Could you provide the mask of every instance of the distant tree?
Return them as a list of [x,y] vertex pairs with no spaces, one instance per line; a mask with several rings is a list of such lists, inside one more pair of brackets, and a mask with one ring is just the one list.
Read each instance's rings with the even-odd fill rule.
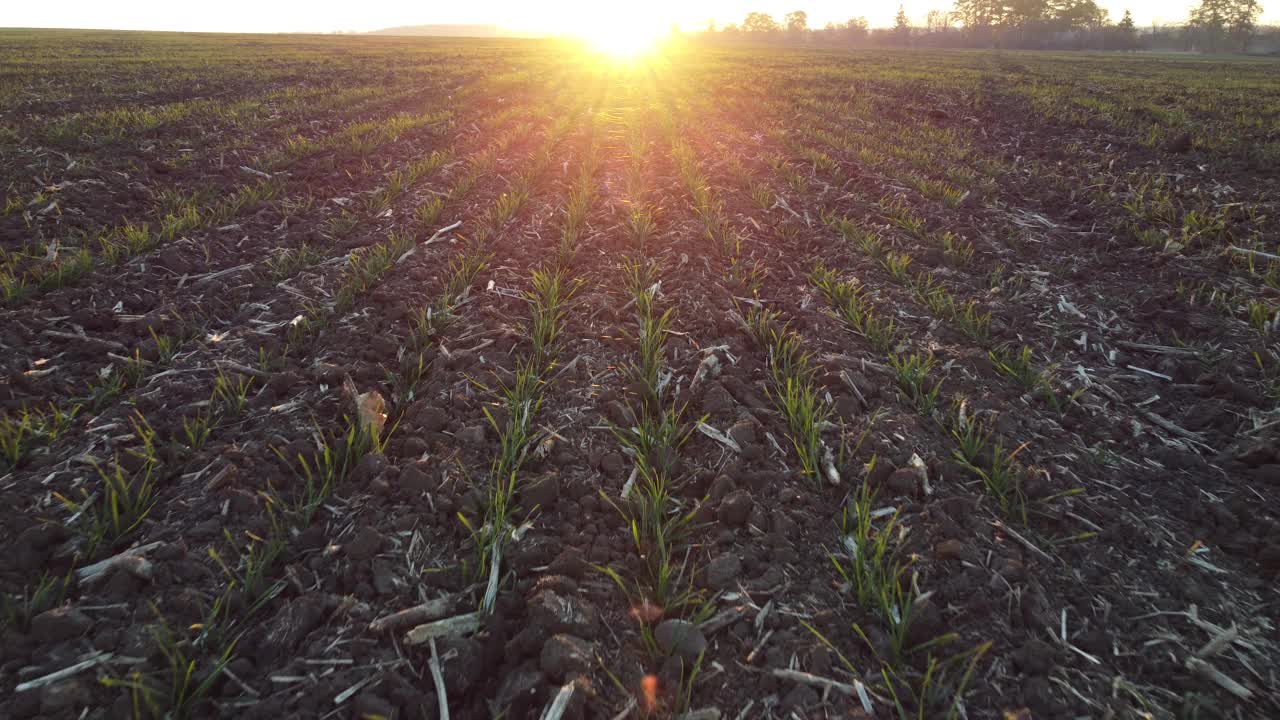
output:
[[1255,29],[1257,20],[1262,10],[1258,0],[1231,0],[1229,4],[1228,21],[1228,31],[1235,40],[1241,52],[1247,51],[1249,43]]
[[716,22],[714,18],[708,20],[705,30],[706,33],[710,34],[714,34],[717,30]]
[[1230,0],[1201,0],[1200,4],[1191,11],[1187,27],[1194,32],[1200,39],[1204,48],[1211,52],[1216,51],[1225,35],[1228,19]]
[[863,17],[855,17],[844,22],[827,25],[839,36],[850,41],[858,41],[863,39],[869,34],[869,26],[867,20]]
[[929,10],[926,16],[926,27],[929,33],[944,32],[951,28],[952,22],[952,15],[948,11],[936,10]]
[[742,29],[747,32],[761,32],[766,33],[778,31],[780,28],[775,19],[770,15],[766,13],[756,12],[751,12],[747,14],[742,25]]
[[1001,0],[956,0],[953,9],[953,15],[963,27],[969,30],[987,30],[1004,24],[1007,13],[1005,3]]
[[1135,24],[1130,11],[1126,9],[1122,18],[1113,30],[1114,38],[1111,45],[1116,49],[1131,50],[1137,48],[1137,33]]
[[1033,29],[1044,24],[1052,12],[1047,0],[1006,0],[1003,4],[1003,24],[1024,30]]
[[802,34],[808,30],[807,17],[807,12],[800,10],[787,13],[785,17],[785,27],[788,32],[794,34]]
[[1187,26],[1198,35],[1204,48],[1212,52],[1218,50],[1228,36],[1233,39],[1241,51],[1246,50],[1261,10],[1258,0],[1201,0],[1200,4],[1192,10]]
[[906,42],[910,36],[912,27],[908,18],[902,5],[900,5],[896,15],[893,30],[895,36],[899,42]]
[[1096,4],[1095,0],[1057,0],[1049,7],[1052,23],[1057,30],[1079,30],[1083,29],[1096,30],[1101,28],[1107,23],[1108,15],[1107,11]]
[[729,23],[724,26],[721,32],[725,34],[732,35],[737,35],[740,31],[739,26],[735,23]]

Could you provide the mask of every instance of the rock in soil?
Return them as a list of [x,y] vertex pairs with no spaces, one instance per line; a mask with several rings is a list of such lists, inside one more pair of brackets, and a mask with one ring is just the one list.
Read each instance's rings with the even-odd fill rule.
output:
[[654,632],[654,637],[657,644],[665,653],[679,657],[689,663],[695,663],[706,649],[708,644],[706,638],[696,624],[685,620],[675,619],[669,619],[659,624]]
[[965,551],[964,543],[959,540],[953,539],[949,539],[938,543],[935,547],[935,553],[939,560],[951,560],[960,559]]

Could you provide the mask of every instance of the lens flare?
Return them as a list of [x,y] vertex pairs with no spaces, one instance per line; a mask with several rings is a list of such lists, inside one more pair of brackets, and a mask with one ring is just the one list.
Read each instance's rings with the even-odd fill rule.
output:
[[642,695],[641,700],[643,704],[645,711],[651,713],[656,711],[658,706],[658,678],[654,675],[645,675],[641,682]]
[[649,56],[657,51],[670,31],[658,16],[648,13],[642,8],[610,7],[605,5],[589,16],[582,18],[574,34],[583,39],[591,49],[605,57],[620,61],[633,61]]

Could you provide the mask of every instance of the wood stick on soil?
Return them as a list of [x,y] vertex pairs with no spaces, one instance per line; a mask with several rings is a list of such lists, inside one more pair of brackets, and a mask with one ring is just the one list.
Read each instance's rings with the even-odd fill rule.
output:
[[740,605],[733,607],[727,608],[718,613],[701,624],[700,628],[705,635],[711,635],[736,621],[746,614],[747,610],[745,606]]
[[1265,252],[1243,248],[1232,245],[1229,245],[1228,250],[1241,254],[1250,255],[1264,258],[1273,261],[1280,261],[1280,255],[1277,255]]
[[64,332],[48,329],[41,331],[43,335],[57,339],[88,343],[100,345],[121,352],[127,352],[127,348],[122,344],[116,341],[92,337],[87,335]]
[[205,493],[211,493],[219,489],[228,482],[235,470],[235,466],[228,463],[223,466],[205,485]]
[[435,687],[439,705],[438,717],[442,720],[450,720],[447,692],[442,673],[441,664],[435,640],[431,637],[430,641],[431,657],[429,661],[429,666]]
[[772,629],[765,633],[755,645],[746,658],[746,662],[750,664],[754,663],[755,659],[774,633]]
[[[104,577],[109,570],[121,565],[128,566],[132,564],[131,558],[140,558],[148,552],[164,544],[159,540],[139,547],[131,548],[111,557],[76,570],[77,577],[82,582],[91,582]],[[136,572],[137,568],[129,568],[131,572]]]
[[496,597],[499,582],[502,553],[502,542],[495,542],[492,549],[490,563],[490,573],[485,594],[482,599],[481,610],[486,615],[492,612]]
[[477,631],[481,625],[481,615],[478,611],[416,626],[405,635],[404,642],[408,645],[420,645],[439,637],[458,637],[468,635]]
[[575,687],[575,683],[571,682],[562,686],[552,701],[543,711],[539,720],[561,720],[561,719],[571,700]]
[[225,360],[218,360],[214,362],[217,367],[252,376],[262,379],[268,380],[272,377],[271,373],[259,370],[236,362]]
[[445,596],[378,618],[370,623],[369,631],[376,634],[408,625],[418,625],[426,622],[440,619],[446,615],[452,603],[452,597]]
[[995,520],[992,525],[1008,535],[1035,553],[1051,563],[1055,562],[1055,558],[1047,553],[1013,530],[1003,523]]
[[1200,357],[1199,351],[1193,349],[1158,345],[1125,341],[1121,341],[1116,344],[1122,348],[1166,355],[1192,357]]
[[853,696],[857,694],[854,686],[831,679],[800,671],[780,668],[774,668],[770,672],[775,677],[805,684],[825,690],[834,690],[848,696]]
[[1248,700],[1252,698],[1253,692],[1217,669],[1207,662],[1197,657],[1188,657],[1185,662],[1185,666],[1190,670],[1202,675],[1230,693],[1243,700]]
[[1203,444],[1205,438],[1200,434],[1189,431],[1150,411],[1142,411],[1141,415],[1153,423],[1165,430],[1177,436]]
[[244,264],[237,266],[200,276],[193,280],[192,285],[197,286],[227,275],[244,271],[253,268],[253,264]]
[[112,654],[99,652],[79,662],[65,668],[17,685],[14,689],[15,694],[39,688],[73,676],[97,665],[106,662],[112,658]]
[[462,221],[457,221],[447,226],[439,229],[426,241],[422,244],[428,244],[435,241],[445,234],[456,229],[462,225]]
[[708,437],[724,445],[728,448],[736,453],[742,453],[742,448],[735,440],[719,430],[704,423],[697,424],[697,430]]
[[639,473],[639,468],[637,464],[633,469],[621,492],[621,496],[625,501],[629,497]]
[[677,720],[720,720],[722,713],[718,708],[712,707],[689,711],[677,716]]
[[1220,632],[1194,654],[1194,657],[1202,659],[1215,656],[1219,654],[1229,647],[1239,636],[1238,628],[1234,625]]

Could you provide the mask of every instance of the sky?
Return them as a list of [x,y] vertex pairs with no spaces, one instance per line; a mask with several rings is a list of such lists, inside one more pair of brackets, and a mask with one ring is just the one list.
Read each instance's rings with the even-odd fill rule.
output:
[[[636,4],[594,0],[472,0],[446,3],[417,0],[220,0],[198,3],[164,0],[64,0],[54,3],[3,0],[0,5],[0,27],[61,27],[228,32],[309,32],[366,31],[395,26],[425,24],[491,24],[522,31],[553,32],[614,23],[679,24],[687,30],[704,27],[711,18],[721,25],[740,21],[748,11],[768,12],[781,21],[786,12],[797,9],[806,10],[811,28],[857,16],[866,17],[872,26],[890,26],[899,4],[893,0],[872,3],[843,0],[642,0]],[[1110,14],[1117,21],[1128,7],[1139,25],[1182,22],[1197,0],[1097,0]],[[919,25],[929,9],[949,9],[951,0],[904,0],[905,12]],[[1280,0],[1263,0],[1262,23],[1280,23]]]

